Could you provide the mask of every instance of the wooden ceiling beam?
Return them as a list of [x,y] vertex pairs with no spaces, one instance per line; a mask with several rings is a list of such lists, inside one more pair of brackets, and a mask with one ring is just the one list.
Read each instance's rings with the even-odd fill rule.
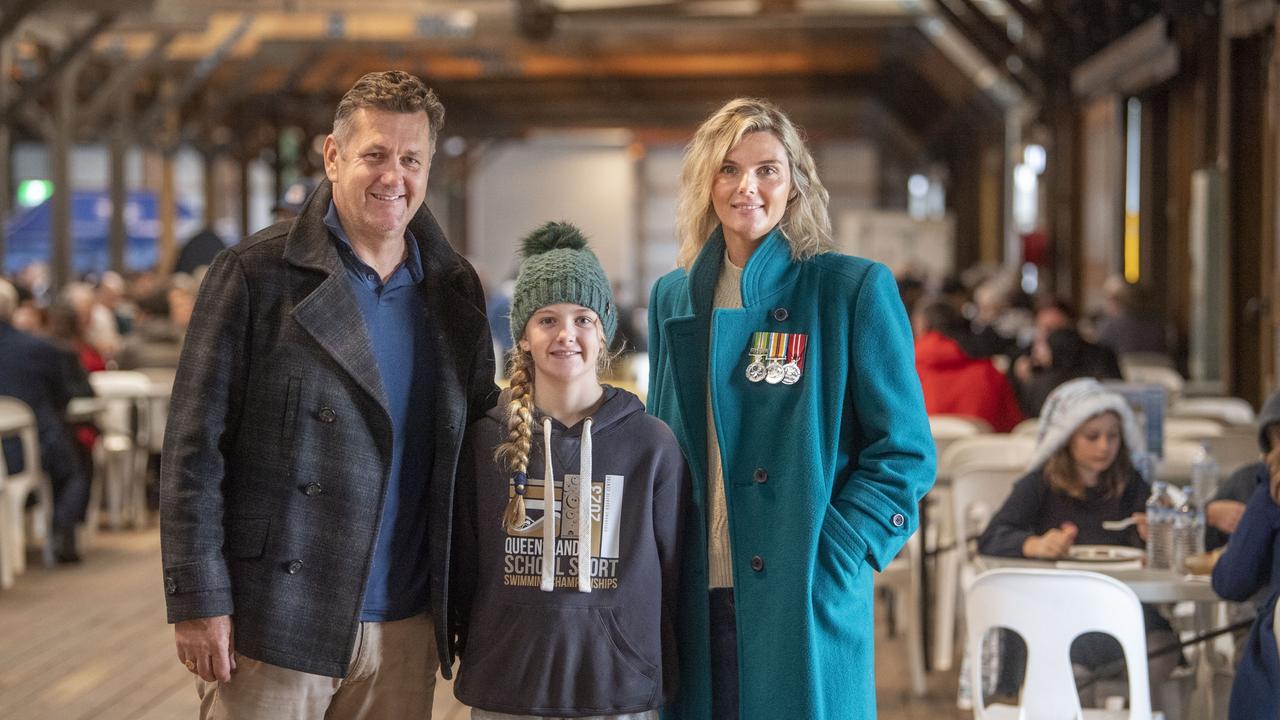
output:
[[0,42],[6,40],[17,28],[20,23],[28,16],[39,9],[48,0],[17,0],[7,4],[3,9],[3,14],[0,18]]
[[118,97],[121,93],[130,92],[135,82],[145,74],[155,68],[165,57],[165,51],[173,41],[177,33],[171,30],[163,33],[156,37],[147,55],[116,70],[107,81],[83,106],[79,114],[79,133],[90,132],[111,106],[118,101]]
[[20,109],[29,102],[37,98],[52,86],[63,74],[75,59],[87,52],[93,40],[110,26],[116,19],[115,13],[104,13],[96,16],[89,26],[69,40],[62,50],[49,65],[44,74],[23,87],[19,95],[6,106],[0,118],[0,122],[11,123],[18,117]]

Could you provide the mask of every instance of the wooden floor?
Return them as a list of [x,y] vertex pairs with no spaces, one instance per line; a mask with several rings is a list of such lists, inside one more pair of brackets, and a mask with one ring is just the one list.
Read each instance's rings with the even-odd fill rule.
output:
[[[100,533],[82,565],[49,569],[31,566],[10,590],[0,591],[0,718],[11,720],[173,720],[197,717],[197,701],[192,677],[175,659],[171,628],[165,623],[164,598],[161,583],[158,530]],[[879,686],[879,719],[884,720],[958,720],[967,716],[954,708],[956,673],[930,676],[930,697],[914,700],[907,691],[907,674],[902,642],[885,637],[879,624],[881,640],[877,649],[876,673]],[[465,720],[468,711],[453,699],[448,683],[438,682],[434,715],[437,720]]]

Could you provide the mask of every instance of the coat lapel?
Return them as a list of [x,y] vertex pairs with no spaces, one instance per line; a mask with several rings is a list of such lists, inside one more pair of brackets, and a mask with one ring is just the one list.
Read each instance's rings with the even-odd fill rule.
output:
[[317,342],[385,411],[388,405],[379,370],[364,321],[323,218],[331,199],[331,186],[326,179],[310,197],[286,240],[285,258],[295,266],[323,273],[326,277],[295,304],[292,316]]

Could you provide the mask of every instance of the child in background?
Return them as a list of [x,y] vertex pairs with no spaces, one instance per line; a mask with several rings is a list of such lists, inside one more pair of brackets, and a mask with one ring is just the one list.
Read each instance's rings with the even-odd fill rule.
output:
[[[1146,534],[1145,502],[1151,489],[1135,468],[1134,458],[1146,448],[1127,402],[1092,378],[1080,378],[1059,386],[1047,398],[1041,416],[1036,449],[1027,475],[1020,479],[979,540],[979,553],[987,555],[1049,559],[1065,558],[1073,544],[1145,546]],[[1180,658],[1175,651],[1152,658],[1149,665],[1154,707],[1174,720],[1180,705],[1177,688],[1165,682]],[[1092,671],[1123,658],[1120,646],[1113,638],[1091,632],[1076,640],[1072,647],[1072,662]],[[1169,624],[1152,606],[1143,605],[1149,650],[1168,645],[1177,640]],[[1102,521],[1136,518],[1136,524],[1121,531],[1105,530]]]
[[496,408],[470,428],[459,471],[455,585],[461,667],[454,694],[471,707],[473,720],[580,717],[638,720],[657,720],[657,710],[673,695],[677,676],[674,630],[679,533],[689,474],[678,444],[666,424],[647,414],[635,394],[599,383],[599,374],[618,321],[608,279],[579,231],[569,224],[549,223],[526,238],[510,316],[512,334],[511,385]]

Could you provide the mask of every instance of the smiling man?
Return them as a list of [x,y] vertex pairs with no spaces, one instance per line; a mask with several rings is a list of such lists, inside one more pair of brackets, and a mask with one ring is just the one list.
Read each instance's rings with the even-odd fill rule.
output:
[[496,401],[491,343],[481,287],[473,269],[451,249],[423,201],[444,109],[433,92],[411,74],[393,71],[364,75],[341,100],[323,150],[327,178],[308,199],[296,221],[275,224],[221,254],[209,268],[195,308],[174,387],[162,466],[162,544],[169,622],[174,623],[178,658],[198,679],[202,718],[430,718],[435,672],[451,655],[447,633],[448,555],[456,462],[463,429]]

